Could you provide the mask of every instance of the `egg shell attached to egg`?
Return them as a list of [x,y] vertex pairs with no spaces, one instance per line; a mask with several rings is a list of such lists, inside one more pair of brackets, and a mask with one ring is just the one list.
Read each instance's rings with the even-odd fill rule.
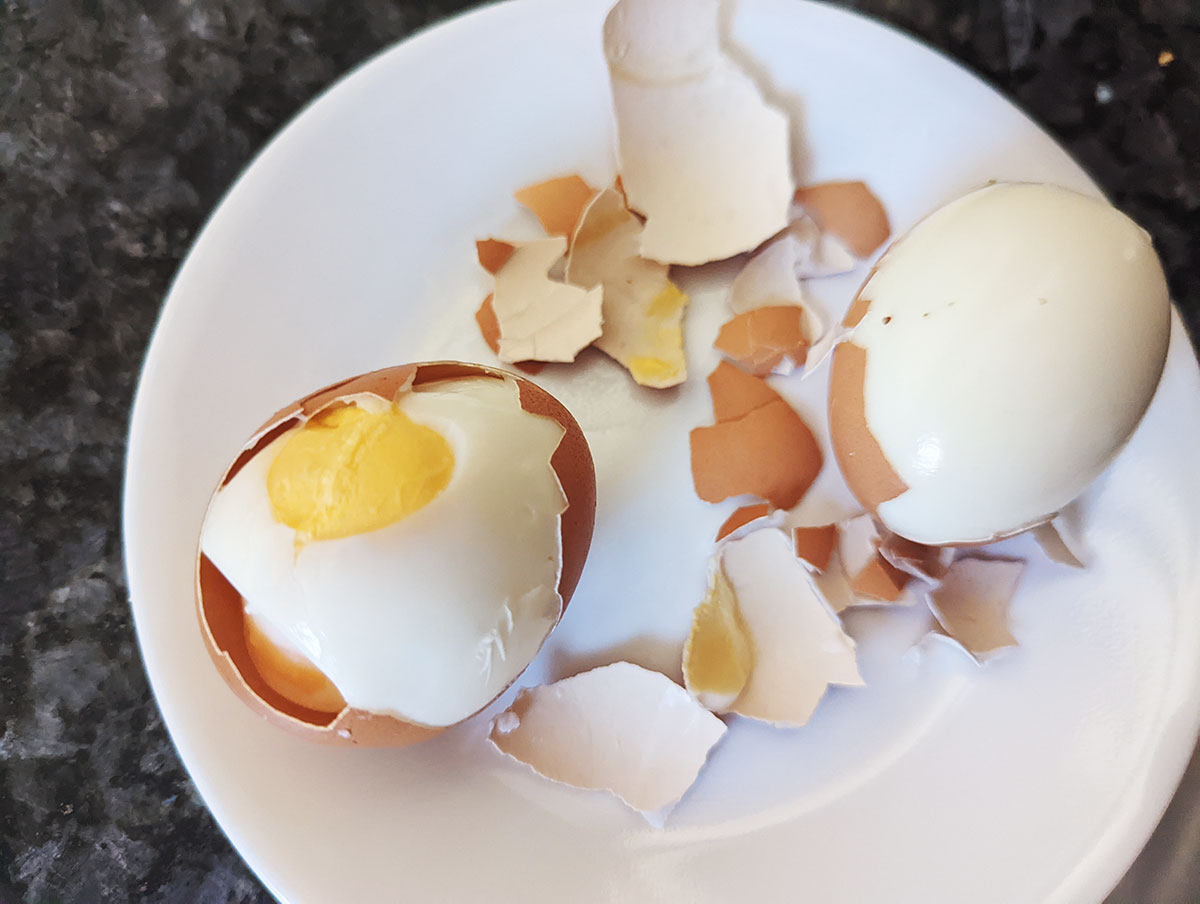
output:
[[[580,579],[591,541],[595,512],[595,473],[590,451],[580,426],[564,406],[538,385],[508,372],[475,364],[445,361],[391,367],[341,381],[309,395],[276,413],[251,437],[220,480],[218,490],[228,484],[247,463],[279,437],[350,396],[372,395],[390,403],[416,386],[466,378],[509,379],[516,383],[522,410],[557,422],[565,432],[549,463],[558,478],[568,507],[560,515],[561,565],[557,587],[564,611]],[[208,557],[198,552],[195,579],[196,598],[202,637],[218,671],[239,698],[270,722],[311,740],[338,745],[405,746],[431,738],[446,729],[418,725],[395,717],[347,707],[334,714],[304,708],[273,690],[255,665],[246,642],[246,617],[242,597]]]
[[1093,483],[1131,435],[1154,394],[1165,360],[1170,328],[1170,304],[1164,272],[1146,232],[1107,202],[1055,186],[1026,183],[995,183],[974,191],[933,212],[892,245],[869,276],[846,314],[845,326],[853,332],[834,351],[829,401],[831,439],[837,461],[852,492],[893,533],[928,546],[988,543],[1045,522]]

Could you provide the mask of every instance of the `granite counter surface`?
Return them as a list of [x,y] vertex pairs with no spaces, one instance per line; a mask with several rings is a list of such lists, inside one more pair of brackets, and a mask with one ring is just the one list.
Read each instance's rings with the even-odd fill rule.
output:
[[[308,100],[358,62],[414,30],[471,4],[452,0],[195,0],[185,3],[138,4],[116,0],[0,0],[0,665],[0,902],[256,902],[270,899],[216,828],[181,767],[150,695],[134,639],[122,569],[119,510],[126,421],[142,357],[169,281],[205,217],[256,150]],[[1174,295],[1195,336],[1200,319],[1200,93],[1200,6],[1190,0],[974,0],[860,0],[851,4],[917,34],[979,72],[1031,112],[1088,168],[1116,201],[1152,233],[1170,274]],[[1111,900],[1116,904],[1195,904],[1200,890],[1200,766],[1195,765],[1153,844]]]

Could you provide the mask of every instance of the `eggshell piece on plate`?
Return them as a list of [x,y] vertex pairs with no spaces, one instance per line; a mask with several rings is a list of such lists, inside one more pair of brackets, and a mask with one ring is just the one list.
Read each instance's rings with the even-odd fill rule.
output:
[[494,275],[504,266],[515,251],[515,244],[492,238],[476,240],[477,257],[481,267],[490,274]]
[[835,524],[813,526],[799,526],[793,528],[793,542],[796,556],[815,572],[822,573],[828,569],[834,552],[837,539],[837,528]]
[[841,239],[834,234],[821,229],[813,218],[797,205],[793,207],[788,227],[772,242],[789,248],[792,270],[799,280],[817,279],[850,273],[858,265],[858,261]]
[[832,526],[837,534],[826,567],[815,574],[815,584],[835,613],[855,606],[875,606],[914,603],[916,598],[910,593],[909,575],[891,565],[880,552],[881,536],[874,519],[867,513],[846,519]]
[[488,738],[497,749],[549,779],[578,788],[609,791],[654,823],[672,807],[695,781],[710,751],[727,730],[722,722],[666,676],[627,662],[617,662],[546,685],[522,690],[510,709],[495,718]]
[[966,556],[957,559],[952,563],[939,585],[928,592],[929,607],[944,633],[978,661],[982,662],[997,650],[1018,644],[1008,627],[1008,613],[1010,604],[1025,566],[1020,560]]
[[[493,294],[488,294],[475,314],[477,324],[484,340],[493,353],[498,353],[500,332],[499,325],[493,305]],[[531,375],[538,373],[543,369],[544,365],[539,362],[528,361],[530,362],[515,362],[514,366]]]
[[714,564],[706,597],[694,611],[692,625],[684,650],[682,666],[685,687],[703,705],[713,712],[724,712],[733,704],[747,683],[753,663],[753,650],[739,611],[736,597],[718,561]]
[[499,326],[498,357],[506,363],[522,361],[569,362],[601,335],[602,290],[598,287],[588,290],[550,278],[549,271],[561,261],[566,251],[567,240],[560,235],[542,240],[512,243],[513,250],[496,272],[492,306]]
[[930,584],[936,584],[945,574],[954,558],[955,552],[954,548],[941,546],[929,546],[911,541],[886,531],[879,543],[878,550],[884,560],[900,571]]
[[771,509],[769,503],[758,503],[740,507],[733,512],[720,527],[715,539],[717,543],[747,525],[769,516]]
[[885,209],[873,192],[861,180],[821,183],[799,188],[795,194],[795,200],[815,221],[822,230],[838,237],[858,258],[867,258],[889,238],[891,230]]
[[514,193],[516,200],[535,214],[547,234],[551,236],[572,236],[586,207],[596,193],[577,173],[563,177],[550,179],[521,189]]
[[785,304],[804,307],[806,297],[795,268],[796,252],[795,241],[785,232],[783,237],[769,242],[749,257],[731,284],[728,296],[729,307],[736,315],[762,307]]
[[777,725],[798,726],[808,722],[828,687],[834,684],[855,686],[864,684],[858,670],[855,643],[843,630],[837,616],[818,593],[807,570],[795,555],[792,539],[782,530],[766,528],[728,542],[721,550],[721,564],[734,596],[753,650],[753,664],[746,686],[728,711]]
[[[564,609],[581,575],[591,537],[595,510],[595,478],[589,449],[581,429],[561,403],[533,383],[492,368],[456,362],[435,362],[389,368],[335,383],[281,410],[251,437],[222,478],[220,487],[228,485],[256,456],[283,435],[332,408],[344,406],[347,400],[371,399],[389,404],[418,386],[463,378],[479,378],[515,381],[521,408],[528,413],[555,420],[565,430],[549,461],[567,503],[558,525],[560,556],[557,593]],[[261,639],[247,622],[243,597],[205,554],[198,554],[195,577],[197,611],[205,644],[216,667],[236,695],[265,719],[307,739],[333,744],[375,746],[402,746],[422,741],[445,730],[349,707],[332,713],[300,705],[266,680],[257,663],[264,663],[261,649],[249,649]]]
[[765,376],[772,373],[787,374],[805,361],[809,345],[806,323],[807,317],[804,309],[793,305],[778,305],[752,309],[736,316],[721,327],[713,346],[755,376]]
[[786,226],[793,192],[788,116],[765,100],[757,85],[721,48],[718,0],[620,0],[609,13],[604,26],[604,50],[609,69],[617,130],[619,167],[628,205],[647,219],[641,242],[641,255],[665,263],[697,265],[751,250]]
[[1076,568],[1086,568],[1086,556],[1082,539],[1061,515],[1040,525],[1033,530],[1033,535],[1040,548],[1054,562]]
[[839,535],[838,552],[851,590],[858,597],[868,602],[883,603],[897,602],[903,595],[909,576],[888,562],[880,552],[880,532],[871,514],[863,514],[841,522],[838,526]]
[[714,411],[714,418],[718,423],[737,419],[780,398],[778,394],[763,380],[747,373],[726,361],[721,361],[707,379]]
[[698,496],[707,502],[718,502],[730,497],[746,494],[757,496],[779,509],[789,509],[798,502],[815,479],[822,465],[822,454],[813,433],[797,412],[763,381],[722,361],[709,377],[717,424],[693,429],[690,435],[691,461],[694,485]]
[[603,330],[595,345],[627,368],[638,384],[660,389],[678,384],[686,379],[682,323],[688,298],[668,277],[669,267],[639,256],[642,222],[628,210],[621,192],[611,187],[595,195],[584,211],[573,238],[565,269],[566,280],[583,288],[601,287]]

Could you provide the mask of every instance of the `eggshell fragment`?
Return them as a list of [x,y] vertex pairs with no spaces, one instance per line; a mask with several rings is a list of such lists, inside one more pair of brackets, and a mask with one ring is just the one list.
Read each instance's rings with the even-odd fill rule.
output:
[[567,238],[555,236],[543,240],[511,243],[512,251],[496,271],[492,306],[499,326],[498,357],[506,363],[521,361],[569,362],[583,349],[601,335],[601,318],[602,290],[598,287],[588,290],[549,278],[550,269],[561,261],[567,246]]
[[613,187],[596,194],[583,212],[566,263],[565,277],[570,282],[585,289],[600,286],[603,291],[602,309],[603,331],[595,345],[627,368],[638,384],[660,389],[679,384],[686,379],[682,324],[688,297],[668,279],[669,266],[639,256],[642,222],[627,209],[622,193]]
[[715,540],[720,541],[746,525],[768,516],[771,510],[769,503],[759,503],[740,507],[733,512],[720,527]]
[[930,584],[936,584],[944,576],[954,558],[955,550],[951,547],[935,547],[917,543],[885,531],[878,548],[883,559],[898,570]]
[[[875,511],[882,503],[898,497],[909,489],[885,455],[867,420],[865,410],[865,383],[867,363],[867,350],[851,342],[841,342],[834,353],[830,377],[829,424],[836,459],[846,483],[858,501],[870,511]],[[845,327],[849,330],[856,325],[850,319],[861,316],[855,304],[848,313]]]
[[793,528],[793,542],[796,556],[817,573],[825,572],[829,567],[834,551],[837,538],[837,528],[835,524],[815,526],[802,526]]
[[786,226],[793,189],[787,115],[766,102],[755,82],[721,50],[718,0],[620,0],[609,13],[604,26],[604,50],[610,73],[623,186],[630,206],[647,218],[641,241],[642,256],[663,262],[693,265],[726,258],[754,248]]
[[791,406],[760,379],[722,362],[708,378],[717,424],[695,428],[690,433],[691,461],[694,485],[698,496],[705,501],[718,502],[732,496],[750,494],[766,500],[775,508],[789,509],[799,501],[818,474],[822,464],[822,453],[812,432]]
[[571,238],[586,207],[596,193],[577,173],[568,176],[547,180],[521,189],[514,193],[516,200],[533,212],[548,235]]
[[851,607],[902,604],[907,605],[915,602],[915,597],[909,593],[910,576],[890,563],[881,553],[881,535],[877,524],[869,514],[862,514],[842,521],[833,526],[836,531],[836,539],[826,567],[817,573],[815,580],[819,590],[834,611],[839,612]]
[[740,314],[762,307],[787,304],[801,307],[805,305],[806,297],[796,273],[795,263],[798,252],[796,240],[786,232],[780,238],[769,242],[752,255],[734,278],[729,290],[728,305],[735,314]]
[[776,392],[763,380],[746,373],[728,362],[721,361],[707,379],[714,411],[714,418],[718,423],[737,419],[780,398]]
[[953,562],[937,587],[928,592],[928,604],[942,630],[976,660],[982,662],[999,649],[1018,644],[1008,628],[1008,610],[1024,568],[1024,563],[1019,560],[965,556]]
[[728,542],[721,551],[721,565],[736,598],[738,609],[753,649],[753,665],[746,686],[728,711],[778,725],[797,726],[807,723],[829,685],[836,684],[855,686],[864,684],[858,670],[855,643],[843,630],[837,616],[817,591],[808,572],[794,554],[793,543],[785,531],[767,528]]
[[481,266],[490,274],[494,275],[505,265],[516,249],[514,244],[501,240],[490,238],[476,241],[477,258]]
[[[482,337],[493,353],[498,353],[500,329],[493,305],[493,294],[488,294],[475,314]],[[515,362],[514,366],[531,375],[540,372],[544,366],[541,362]]]
[[1086,555],[1082,538],[1069,522],[1061,514],[1033,529],[1033,535],[1040,548],[1054,562],[1076,568],[1085,568]]
[[890,237],[890,226],[886,212],[878,199],[862,181],[844,181],[820,183],[799,188],[795,194],[795,200],[816,222],[821,229],[840,238],[853,254],[860,258],[867,258]]
[[798,279],[803,280],[830,277],[851,272],[859,263],[844,242],[833,233],[822,230],[814,219],[801,208],[794,207],[791,214],[789,225],[774,242],[789,247],[792,270]]
[[642,812],[652,822],[675,804],[694,782],[709,753],[726,731],[724,724],[666,676],[627,662],[617,662],[546,685],[522,690],[510,709],[495,719],[488,737],[496,749],[553,781],[584,789],[610,791],[631,807]]
[[[558,588],[565,609],[580,578],[591,540],[595,511],[595,474],[587,441],[573,417],[553,396],[526,379],[481,365],[447,361],[391,367],[334,383],[278,411],[252,436],[221,479],[219,487],[225,486],[252,458],[282,434],[350,397],[372,396],[390,402],[417,385],[451,379],[477,377],[516,380],[523,410],[558,421],[566,432],[550,460],[568,503],[560,522],[562,557]],[[351,708],[334,713],[314,711],[298,705],[273,690],[259,672],[247,647],[243,599],[207,556],[197,554],[195,580],[197,612],[205,645],[219,673],[238,697],[263,718],[299,736],[323,743],[368,746],[404,746],[431,738],[445,729],[427,727]]]
[[805,309],[791,305],[757,307],[737,316],[722,326],[713,346],[755,376],[765,376],[772,373],[787,374],[805,361],[809,345]]
[[685,687],[705,707],[715,712],[722,712],[728,709],[742,692],[749,678],[753,661],[753,650],[739,611],[736,597],[718,561],[713,567],[707,596],[694,611],[692,626],[684,649],[682,667]]

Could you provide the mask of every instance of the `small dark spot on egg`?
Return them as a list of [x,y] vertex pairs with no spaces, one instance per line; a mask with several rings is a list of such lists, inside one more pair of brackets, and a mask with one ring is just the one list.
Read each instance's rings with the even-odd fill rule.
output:
[[922,318],[927,318],[931,315],[930,314],[929,312],[925,312],[922,316],[924,317]]
[[1038,299],[1039,305],[1045,305],[1049,302],[1046,298],[1042,297]]
[[891,316],[885,316],[882,320],[882,324],[886,325],[890,323],[892,319]]

